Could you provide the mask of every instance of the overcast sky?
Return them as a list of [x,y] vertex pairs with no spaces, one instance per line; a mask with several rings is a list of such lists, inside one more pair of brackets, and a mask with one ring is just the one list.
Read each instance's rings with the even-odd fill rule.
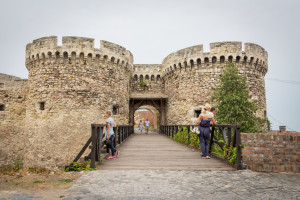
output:
[[300,0],[294,0],[210,0],[121,0],[117,1],[87,0],[28,0],[24,1],[8,0],[0,0],[0,46],[1,54],[0,73],[12,75],[23,78],[28,78],[28,72],[25,66],[25,45],[38,38],[53,35],[58,36],[59,44],[61,44],[62,36],[77,36],[95,38],[95,48],[100,48],[100,40],[106,40],[121,45],[132,52],[135,64],[160,64],[167,55],[180,49],[200,44],[204,44],[204,51],[209,52],[209,42],[235,41],[256,43],[265,48],[269,56],[269,70],[265,78],[266,82],[267,112],[272,124],[272,129],[277,130],[279,125],[287,125],[287,130],[300,131],[300,122],[298,117],[300,113],[299,103],[300,99],[300,50]]

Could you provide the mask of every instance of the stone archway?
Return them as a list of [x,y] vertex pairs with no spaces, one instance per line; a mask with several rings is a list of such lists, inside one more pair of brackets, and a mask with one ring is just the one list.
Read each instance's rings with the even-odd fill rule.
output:
[[139,122],[139,120],[142,120],[144,123],[147,118],[150,122],[150,126],[152,126],[156,131],[159,130],[160,120],[160,114],[158,110],[154,107],[150,105],[145,105],[138,108],[139,109],[134,112],[134,123],[136,126]]
[[161,124],[164,125],[166,121],[165,116],[166,118],[166,108],[167,98],[163,97],[156,98],[152,97],[131,97],[130,101],[129,112],[129,124],[134,124],[134,112],[140,108],[145,108],[151,110],[151,112],[155,113],[157,117],[157,129],[158,131]]

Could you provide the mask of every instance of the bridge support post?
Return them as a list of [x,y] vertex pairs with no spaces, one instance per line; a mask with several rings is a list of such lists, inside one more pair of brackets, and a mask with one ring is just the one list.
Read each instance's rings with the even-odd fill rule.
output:
[[242,164],[241,149],[241,145],[240,130],[240,126],[237,125],[236,132],[236,140],[237,156],[237,170],[242,170]]
[[96,167],[95,164],[95,160],[96,154],[95,156],[96,152],[95,154],[96,144],[96,127],[92,127],[92,138],[91,153],[91,168],[95,168]]

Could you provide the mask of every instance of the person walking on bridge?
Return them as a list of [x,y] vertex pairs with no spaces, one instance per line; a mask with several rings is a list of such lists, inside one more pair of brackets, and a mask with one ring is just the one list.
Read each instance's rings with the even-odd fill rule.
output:
[[203,110],[199,116],[196,123],[200,125],[199,126],[200,134],[198,135],[200,143],[201,149],[202,154],[201,157],[202,158],[210,159],[209,152],[210,131],[210,124],[215,124],[214,115],[211,111],[210,113],[211,106],[208,104],[206,104]]
[[146,118],[145,125],[146,134],[148,134],[150,121],[147,119]]
[[143,124],[142,120],[140,120],[139,125],[139,129],[142,135],[143,126]]
[[113,128],[114,126],[114,121],[112,117],[111,116],[111,111],[107,110],[104,115],[107,119],[106,121],[106,125],[105,134],[106,144],[111,150],[112,156],[108,157],[108,159],[114,159],[119,156],[119,151],[116,150],[114,146],[114,140],[115,136]]

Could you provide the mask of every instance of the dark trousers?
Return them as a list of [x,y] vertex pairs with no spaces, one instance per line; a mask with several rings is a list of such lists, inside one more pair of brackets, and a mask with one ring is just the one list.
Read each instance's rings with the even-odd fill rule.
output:
[[111,135],[109,139],[110,141],[110,145],[107,146],[111,149],[112,156],[115,156],[116,150],[114,146],[114,140],[115,136],[113,134],[112,137]]
[[209,149],[210,133],[210,128],[208,127],[201,127],[200,125],[200,134],[198,135],[200,143],[202,155],[200,156],[203,157],[209,156]]

